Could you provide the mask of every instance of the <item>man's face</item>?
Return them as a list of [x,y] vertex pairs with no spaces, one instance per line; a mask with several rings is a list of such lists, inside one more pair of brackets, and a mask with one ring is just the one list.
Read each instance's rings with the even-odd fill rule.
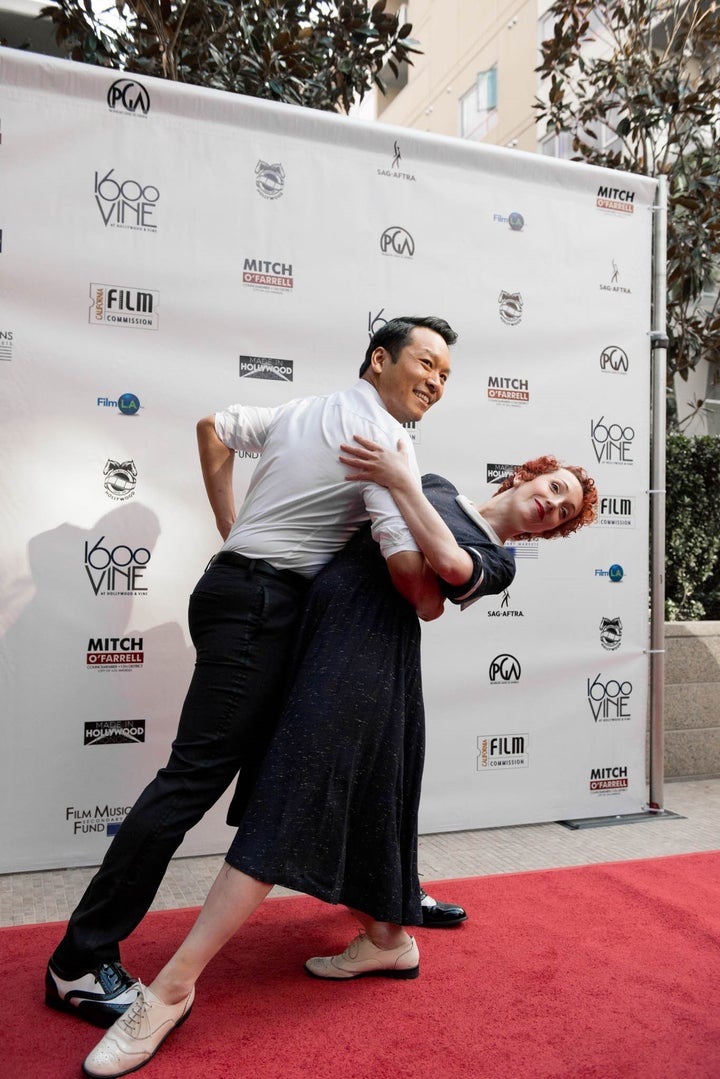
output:
[[399,354],[397,361],[393,364],[391,355],[383,348],[376,349],[371,362],[374,384],[389,413],[401,423],[420,420],[430,408],[442,397],[450,369],[449,349],[441,335],[426,327],[415,327]]

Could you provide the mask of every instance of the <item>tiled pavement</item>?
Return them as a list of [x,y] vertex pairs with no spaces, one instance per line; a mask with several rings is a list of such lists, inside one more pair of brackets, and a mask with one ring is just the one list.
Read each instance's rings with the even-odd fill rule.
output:
[[[666,783],[665,792],[666,815],[638,822],[570,830],[559,823],[551,823],[421,836],[419,854],[421,877],[427,881],[654,857],[720,849],[720,778]],[[66,920],[94,871],[93,867],[0,875],[0,922],[2,926]],[[223,859],[218,855],[173,860],[152,909],[166,909],[201,905]]]

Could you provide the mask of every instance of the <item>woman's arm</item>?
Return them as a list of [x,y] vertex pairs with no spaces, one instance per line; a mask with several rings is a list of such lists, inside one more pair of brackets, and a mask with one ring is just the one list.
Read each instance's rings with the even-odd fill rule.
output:
[[345,476],[347,480],[374,482],[389,489],[416,542],[433,570],[450,585],[459,585],[469,580],[474,568],[471,556],[458,545],[451,531],[423,494],[422,488],[407,466],[407,456],[399,442],[397,452],[389,451],[378,444],[360,436],[355,436],[356,445],[341,444],[340,462],[353,470]]
[[227,538],[236,517],[233,487],[233,468],[235,452],[224,445],[215,432],[214,416],[208,416],[198,422],[197,427],[198,446],[202,473],[207,495],[216,520],[216,524],[223,540]]

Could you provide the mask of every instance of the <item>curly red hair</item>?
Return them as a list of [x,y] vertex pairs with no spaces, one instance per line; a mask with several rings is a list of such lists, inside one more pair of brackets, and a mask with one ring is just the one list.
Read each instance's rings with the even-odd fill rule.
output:
[[[554,455],[545,455],[519,465],[513,473],[502,482],[495,493],[497,495],[513,486],[517,478],[522,482],[530,481],[538,476],[553,472],[563,468],[572,473],[578,480],[581,486],[583,496],[580,509],[576,516],[563,522],[555,528],[542,534],[542,538],[566,537],[585,525],[595,521],[598,496],[595,482],[582,467],[563,464]],[[521,540],[535,538],[529,533],[522,533],[512,538]]]

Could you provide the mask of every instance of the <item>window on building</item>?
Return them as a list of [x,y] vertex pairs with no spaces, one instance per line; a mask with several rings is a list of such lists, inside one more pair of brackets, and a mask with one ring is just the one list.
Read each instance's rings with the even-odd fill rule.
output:
[[460,99],[460,133],[463,138],[481,140],[497,122],[497,68],[494,66],[488,70],[479,73],[474,84]]

